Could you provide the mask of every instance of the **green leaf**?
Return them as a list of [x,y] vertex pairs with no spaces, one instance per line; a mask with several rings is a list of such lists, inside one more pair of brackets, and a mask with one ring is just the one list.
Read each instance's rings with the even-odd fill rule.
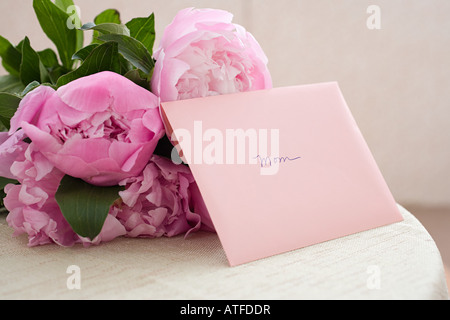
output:
[[10,93],[17,94],[21,93],[24,89],[25,87],[19,78],[15,76],[11,75],[6,75],[4,76],[0,76],[0,92],[5,92]]
[[40,60],[39,54],[31,47],[29,39],[25,37],[22,47],[22,60],[20,68],[20,79],[25,86],[34,81],[45,82],[49,79],[47,70]]
[[68,73],[70,71],[63,67],[59,65],[58,59],[55,52],[53,50],[49,49],[45,49],[45,50],[37,52],[39,56],[41,61],[47,72],[48,76],[49,79],[52,84],[56,84],[57,79],[64,74]]
[[99,44],[91,44],[81,49],[75,53],[72,57],[73,60],[79,60],[84,61],[95,48],[99,46]]
[[62,10],[62,11],[66,12],[67,8],[74,5],[74,2],[71,0],[55,0],[54,2],[56,6]]
[[30,83],[25,87],[25,88],[21,94],[22,98],[23,97],[27,94],[41,85],[38,81],[34,81]]
[[[78,29],[82,26],[80,16],[78,11],[79,7],[75,6],[73,1],[71,0],[55,0],[55,5],[57,6],[63,11],[68,14],[69,14],[69,20],[65,23],[69,26]],[[79,50],[83,47],[84,39],[84,35],[83,31],[79,30],[77,30],[77,44],[76,49]]]
[[95,24],[108,23],[114,23],[119,24],[121,23],[120,14],[118,10],[114,9],[107,9],[95,17],[94,22]]
[[54,68],[58,66],[58,61],[56,53],[51,49],[45,49],[45,50],[37,52],[41,61],[45,67],[50,68]]
[[149,17],[145,18],[135,18],[130,21],[126,25],[130,31],[131,37],[141,42],[148,50],[152,55],[153,51],[153,48],[155,40],[155,23],[154,14],[152,13]]
[[120,73],[121,75],[125,75],[128,72],[132,70],[136,70],[133,66],[123,55],[119,54]]
[[[102,23],[98,25],[94,23],[87,23],[81,28],[84,30],[92,30],[98,34],[119,34],[128,36],[130,35],[130,31],[125,25],[113,23]],[[97,43],[93,43],[87,46],[73,55],[72,59],[77,59],[83,61],[90,52],[100,44]],[[118,57],[120,68],[116,71],[122,75],[133,69],[133,65],[126,59],[122,55],[118,55]],[[98,43],[102,43],[104,42],[99,40]]]
[[74,62],[71,58],[73,54],[77,51],[79,44],[79,40],[77,37],[78,30],[74,28],[74,26],[70,24],[71,20],[71,16],[62,10],[56,5],[49,0],[33,0],[33,5],[36,15],[43,30],[48,37],[55,45],[57,49],[63,66],[68,69],[72,68]]
[[120,197],[118,193],[125,188],[117,186],[111,187],[100,187],[91,185],[80,179],[77,179],[66,175],[62,180],[55,196],[56,200],[59,205],[63,215],[72,228],[74,232],[83,237],[87,237],[93,240],[101,231],[111,206]]
[[148,90],[150,90],[150,85],[148,80],[146,76],[141,75],[140,70],[138,69],[134,69],[129,71],[123,76],[125,77],[132,81],[136,84]]
[[[112,9],[107,9],[95,17],[94,22],[95,26],[96,25],[107,23],[121,24],[120,14],[118,10]],[[102,42],[97,39],[100,34],[99,32],[94,30],[93,35],[92,43],[100,43]]]
[[15,48],[16,48],[16,51],[17,49],[20,53],[22,52],[22,48],[24,40],[22,40],[22,42],[21,40]]
[[9,121],[9,120],[1,116],[0,117],[0,132],[5,132],[9,131],[9,127],[10,127],[9,125],[7,126],[4,124],[9,124]]
[[0,56],[2,59],[2,64],[7,71],[12,75],[19,76],[21,59],[21,52],[17,49],[6,39],[0,36]]
[[0,176],[0,190],[3,190],[6,185],[9,184],[17,184],[18,182],[18,181],[11,179],[3,177]]
[[49,75],[52,86],[52,87],[56,88],[56,84],[58,79],[69,72],[67,69],[61,66],[59,66],[54,68],[49,71]]
[[79,78],[103,71],[110,71],[120,73],[120,66],[118,50],[118,44],[114,42],[108,42],[99,46],[92,51],[79,68],[59,78],[57,82],[57,86],[59,87]]
[[154,62],[152,56],[145,46],[142,43],[135,39],[127,36],[115,34],[101,35],[99,39],[103,41],[114,41],[118,43],[118,47],[119,51],[132,65],[141,70],[148,75],[152,73],[154,66]]
[[84,30],[93,30],[97,31],[102,34],[119,34],[123,35],[130,36],[130,31],[125,25],[112,23],[105,23],[99,24],[97,25],[92,23],[88,23],[88,24],[83,25],[81,29]]
[[10,120],[14,115],[21,101],[21,98],[15,95],[9,93],[1,92],[0,95],[0,120],[7,129],[11,128],[10,127]]
[[31,47],[29,39],[26,36],[22,45],[22,59],[20,67],[20,77],[23,84],[26,85],[31,82],[35,81],[39,81],[41,80],[39,64],[40,60],[39,56]]

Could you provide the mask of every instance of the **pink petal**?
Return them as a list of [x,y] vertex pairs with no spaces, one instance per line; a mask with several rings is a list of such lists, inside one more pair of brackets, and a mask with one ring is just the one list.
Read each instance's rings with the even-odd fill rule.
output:
[[80,135],[76,135],[66,141],[62,148],[58,151],[59,155],[63,155],[74,156],[81,158],[84,162],[89,163],[95,162],[100,159],[104,159],[110,157],[109,150],[112,143],[106,139],[102,138],[93,138],[83,139]]
[[92,165],[90,165],[80,158],[76,156],[65,155],[61,155],[57,153],[45,153],[45,156],[60,170],[66,174],[70,175],[77,178],[93,177],[99,174],[99,171]]
[[144,143],[151,140],[155,135],[154,131],[148,130],[150,129],[143,125],[143,119],[136,119],[131,122],[130,128],[131,126],[129,133],[128,132],[128,137],[132,142],[137,143]]
[[20,127],[23,121],[30,123],[36,124],[39,117],[41,111],[47,101],[56,91],[50,87],[46,86],[39,86],[24,97],[19,105],[18,109],[13,117],[10,122],[11,127],[9,132],[12,134],[14,132]]
[[[56,110],[54,110],[55,114],[59,117],[60,121],[56,122],[48,121],[54,127],[55,123],[62,122],[63,125],[71,127],[75,126],[84,120],[91,118],[91,113],[87,112],[83,112],[75,109],[69,106],[61,101]],[[99,112],[100,115],[104,115],[104,113]],[[50,118],[47,119],[50,120]]]
[[49,219],[48,215],[44,214],[40,211],[29,208],[24,208],[23,213],[24,221],[30,223],[28,224],[32,225],[34,230],[39,231],[43,228],[49,223]]
[[123,236],[126,234],[126,230],[124,226],[114,217],[112,215],[108,215],[106,219],[103,227],[99,235],[97,240],[103,242],[108,242],[113,240],[118,237]]
[[160,97],[161,89],[160,84],[161,86],[161,78],[162,74],[163,62],[165,56],[164,51],[161,47],[154,56],[154,58],[156,61],[151,81],[150,85],[151,85],[152,92],[158,97]]
[[161,78],[160,85],[160,97],[162,102],[173,101],[178,100],[178,91],[176,85],[183,74],[190,69],[189,64],[183,61],[173,58],[167,58],[163,61],[158,62],[162,64],[160,78]]
[[36,173],[35,180],[38,181],[42,180],[46,176],[51,173],[54,168],[54,166],[49,162],[47,158],[46,158],[40,153],[36,153],[34,157],[34,166],[36,169]]
[[196,30],[196,24],[202,24],[232,23],[233,15],[227,11],[211,9],[201,9],[187,8],[178,12],[171,24],[166,27],[160,44],[161,47],[166,48],[179,39],[183,37],[183,36]]
[[6,132],[0,132],[0,176],[11,179],[17,179],[11,171],[11,167],[18,157],[22,156],[28,145],[22,141],[25,136],[23,130],[20,130],[10,135]]
[[120,192],[119,193],[120,196],[124,204],[125,204],[130,207],[133,207],[136,203],[140,195],[139,190],[140,187],[138,183],[134,183],[136,184],[133,184],[125,190]]
[[167,216],[168,211],[167,208],[165,208],[159,207],[161,208],[157,208],[148,212],[148,217],[146,214],[144,217],[150,224],[156,227],[158,227],[163,223]]
[[164,134],[164,124],[163,124],[159,108],[155,109],[150,109],[146,111],[142,118],[142,123],[145,127],[156,135],[155,139],[159,140]]
[[62,148],[62,144],[56,139],[48,133],[43,131],[35,126],[26,122],[22,122],[21,125],[24,131],[29,138],[33,141],[37,148],[39,150],[44,153],[49,152],[56,153]]
[[85,77],[75,80],[64,86],[60,87],[56,92],[63,102],[72,108],[81,112],[92,113],[104,111],[113,103],[113,98],[110,93],[109,86],[110,77],[106,74],[100,73],[91,76]]
[[144,145],[141,143],[128,143],[117,141],[113,141],[110,146],[109,151],[109,157],[117,162],[118,165],[123,171],[128,172],[136,167],[140,167],[139,172],[143,169],[146,164],[148,160],[144,160],[144,163],[138,163],[139,155],[144,149]]
[[147,90],[137,85],[130,80],[114,72],[105,71],[78,79],[58,89],[57,93],[64,103],[79,111],[93,114],[94,113],[103,111],[111,107],[118,113],[123,114],[135,110],[153,108],[157,108],[158,104],[158,98]]
[[110,90],[111,94],[114,98],[114,110],[120,114],[126,114],[129,119],[128,113],[137,110],[157,109],[159,105],[157,97],[149,91],[137,85],[127,78],[120,76],[115,76],[111,78],[110,77],[108,86]]

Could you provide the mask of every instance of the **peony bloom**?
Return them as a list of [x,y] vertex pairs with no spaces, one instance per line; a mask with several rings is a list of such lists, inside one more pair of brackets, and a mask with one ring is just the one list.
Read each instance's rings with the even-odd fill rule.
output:
[[124,226],[129,237],[159,237],[164,236],[171,237],[181,234],[187,234],[201,229],[213,231],[212,224],[201,197],[197,194],[195,181],[189,169],[183,165],[176,165],[169,159],[157,156],[153,157],[140,176],[124,180],[122,184],[126,185],[126,190],[120,193],[122,202],[111,208],[110,214],[116,217]]
[[65,174],[56,168],[37,150],[33,141],[17,158],[10,168],[14,178],[20,182],[16,185],[10,184],[5,187],[6,196],[4,200],[5,206],[9,212],[7,219],[9,226],[14,229],[14,236],[27,234],[29,247],[55,243],[66,248],[81,242],[85,246],[95,245],[113,240],[120,236],[137,237],[150,237],[173,236],[184,233],[189,233],[200,229],[213,231],[212,224],[202,199],[199,195],[193,177],[187,167],[174,165],[170,160],[154,156],[141,175],[133,178],[129,178],[121,183],[126,186],[126,190],[120,193],[121,198],[112,206],[99,235],[92,241],[76,234],[65,219],[54,197]]
[[56,168],[39,152],[35,148],[35,144],[31,143],[11,166],[11,172],[20,184],[16,185],[10,184],[5,187],[6,198],[5,196],[4,203],[9,212],[7,219],[9,226],[13,228],[15,236],[28,234],[28,246],[35,246],[56,243],[62,246],[72,246],[76,243],[82,243],[86,246],[112,240],[125,234],[125,228],[112,216],[108,216],[100,234],[92,241],[77,235],[71,228],[63,216],[55,199],[55,194],[64,175],[61,171]]
[[160,97],[163,102],[193,98],[271,88],[272,84],[271,77],[267,67],[268,59],[254,37],[241,26],[232,23],[233,14],[221,10],[188,8],[181,11],[177,14],[173,21],[165,30],[158,49],[155,53],[156,64],[152,80],[152,91]]
[[22,100],[16,113],[11,120],[11,133],[22,127],[27,136],[32,140],[38,150],[57,168],[66,174],[82,179],[91,184],[102,186],[116,185],[123,179],[139,175],[148,162],[159,140],[165,134],[158,107],[158,100],[156,96],[122,76],[112,72],[102,72],[78,79],[56,90],[46,86],[41,86],[31,92]]

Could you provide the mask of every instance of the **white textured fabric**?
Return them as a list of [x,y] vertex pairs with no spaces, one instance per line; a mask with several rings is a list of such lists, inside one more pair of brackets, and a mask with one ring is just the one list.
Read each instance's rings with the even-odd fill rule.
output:
[[[4,215],[0,218],[0,299],[221,299],[443,299],[449,299],[441,256],[433,240],[424,228],[408,211],[400,207],[405,220],[402,222],[319,244],[232,268],[228,264],[217,235],[200,232],[187,238],[135,239],[121,238],[109,243],[87,249],[82,247],[62,248],[54,245],[32,248],[27,247],[25,237],[12,238],[12,230],[7,226]],[[79,267],[80,289],[68,290],[67,279],[77,274],[66,273],[71,264]]]

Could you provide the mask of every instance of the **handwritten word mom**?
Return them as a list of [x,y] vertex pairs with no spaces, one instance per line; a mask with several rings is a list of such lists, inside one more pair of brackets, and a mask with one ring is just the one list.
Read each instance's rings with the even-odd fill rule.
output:
[[287,161],[293,161],[301,159],[301,157],[290,158],[288,157],[274,157],[272,158],[268,157],[264,157],[259,155],[256,157],[255,158],[259,160],[261,167],[269,167],[273,165],[275,165],[279,163],[284,163]]

